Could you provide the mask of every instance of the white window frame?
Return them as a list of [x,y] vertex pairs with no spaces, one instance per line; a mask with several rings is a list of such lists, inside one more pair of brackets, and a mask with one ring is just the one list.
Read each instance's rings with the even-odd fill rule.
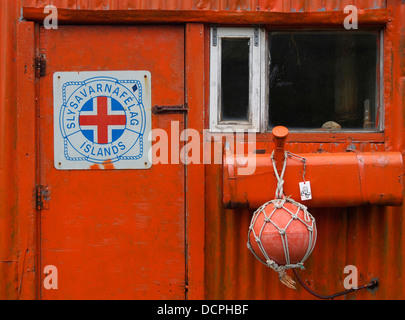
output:
[[[209,114],[210,132],[235,132],[239,130],[248,130],[252,132],[270,132],[268,125],[269,120],[268,115],[268,110],[269,106],[268,101],[269,94],[268,77],[269,66],[268,55],[268,36],[269,32],[263,28],[249,27],[211,27],[210,56],[210,99]],[[221,121],[221,62],[222,38],[248,38],[250,41],[250,57],[249,64],[250,68],[249,85],[249,121]],[[358,130],[341,130],[342,133],[358,132],[362,133],[377,132],[384,132],[384,127],[385,115],[383,87],[384,79],[384,31],[380,30],[380,49],[378,61],[380,68],[380,75],[377,82],[379,87],[376,87],[379,97],[376,107],[379,114],[379,122],[377,130],[366,130],[362,129]],[[301,132],[310,133],[315,131],[312,129],[296,129],[291,132]]]
[[[210,63],[210,132],[234,131],[241,129],[259,133],[263,127],[261,120],[263,117],[262,102],[263,98],[261,93],[263,89],[264,85],[262,80],[265,73],[261,72],[261,69],[265,47],[265,38],[266,32],[258,28],[249,28],[215,27],[211,28]],[[250,50],[249,67],[249,100],[248,121],[221,121],[221,63],[222,41],[224,39],[241,38],[249,39]]]

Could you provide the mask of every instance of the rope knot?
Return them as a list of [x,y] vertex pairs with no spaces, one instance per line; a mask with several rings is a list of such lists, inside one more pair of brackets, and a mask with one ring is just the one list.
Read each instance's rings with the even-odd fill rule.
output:
[[275,192],[276,199],[281,199],[283,196],[284,192],[283,190],[284,180],[283,180],[286,168],[287,160],[287,152],[285,152],[285,155],[283,163],[283,167],[280,176],[278,173],[275,161],[274,154],[274,150],[271,156],[271,157],[271,158],[275,175],[278,182],[277,183],[276,194]]

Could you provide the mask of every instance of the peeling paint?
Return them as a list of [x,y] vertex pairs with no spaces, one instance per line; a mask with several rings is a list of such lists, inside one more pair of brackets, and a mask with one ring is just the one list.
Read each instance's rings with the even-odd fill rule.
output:
[[[346,208],[323,208],[311,209],[311,213],[316,217],[319,232],[317,245],[302,274],[314,290],[326,292],[341,291],[342,269],[349,263],[357,266],[362,275],[361,280],[380,279],[381,286],[371,294],[365,291],[345,298],[368,299],[405,299],[404,258],[402,254],[405,240],[404,207],[363,206]],[[248,229],[252,211],[247,209],[225,210],[222,204],[222,172],[220,166],[206,166],[205,170],[205,226],[205,264],[198,267],[204,268],[205,280],[203,284],[207,299],[307,299],[312,298],[304,290],[287,291],[279,285],[277,276],[263,266],[256,263],[247,250],[245,235]],[[16,257],[25,250],[27,243],[17,243],[21,236],[17,219],[20,208],[15,206],[18,185],[13,180],[18,171],[15,162],[16,140],[8,140],[2,135],[1,139],[0,202],[0,278],[2,285],[0,289],[0,299],[18,299],[19,286],[26,286],[28,275],[35,272],[34,266],[21,264],[20,274]],[[372,143],[358,141],[350,142],[355,149],[373,152],[391,150],[405,152],[403,137],[404,115],[398,117],[405,104],[404,91],[399,89],[398,84],[405,75],[405,25],[403,20],[405,8],[399,1],[387,1],[391,6],[390,20],[385,35],[385,51],[386,79],[384,83],[387,115],[385,131],[387,138],[386,143],[377,139]],[[201,0],[175,1],[156,0],[146,1],[125,0],[81,1],[54,0],[53,4],[59,8],[93,10],[159,9],[176,10],[259,10],[263,12],[297,12],[342,11],[346,1],[278,0],[217,1]],[[16,133],[16,103],[13,94],[16,90],[15,73],[15,42],[12,38],[15,33],[15,21],[21,20],[20,7],[42,7],[46,1],[40,0],[2,1],[1,6],[2,17],[1,26],[1,74],[11,81],[1,82],[0,99],[2,133]],[[313,152],[318,149],[330,152],[344,152],[346,147],[345,141],[336,143],[292,142],[288,146],[295,152]],[[125,266],[134,259],[133,255],[114,256],[115,250],[111,250],[110,258],[122,263],[113,273],[119,273],[122,268],[129,274],[134,270],[126,270]],[[376,9],[386,7],[386,0],[356,1],[360,10],[369,8]],[[143,190],[145,198],[155,197],[155,206],[161,205],[161,198],[155,195],[163,189],[160,185],[148,184],[152,191]],[[132,209],[136,206],[141,210],[147,210],[149,204],[141,199],[131,202]],[[133,243],[144,247],[148,242],[135,237],[128,252],[134,249]],[[83,232],[83,239],[68,238],[70,242],[78,241],[81,246],[89,232]],[[165,177],[170,173],[162,169],[156,177]],[[82,216],[72,222],[77,226],[86,218]],[[171,287],[162,283],[159,293],[170,294],[161,287]],[[268,149],[269,142],[265,141],[258,149]],[[178,282],[180,295],[184,297],[182,282]],[[94,215],[99,219],[103,204],[97,204],[100,210]],[[119,220],[119,225],[125,227],[129,220]],[[180,213],[184,206],[179,206],[172,214]],[[180,183],[170,183],[169,188],[177,188]],[[167,203],[175,201],[164,193]],[[154,241],[158,241],[162,234],[160,229]],[[105,266],[94,266],[95,273]],[[135,195],[127,191],[130,201]],[[107,214],[104,219],[115,222]],[[101,169],[101,165],[94,165],[93,169]],[[153,219],[165,210],[157,211]],[[160,102],[168,98],[159,96]],[[141,177],[145,185],[150,182]],[[96,185],[101,194],[104,189]],[[165,267],[177,262],[172,260]],[[156,285],[162,281],[152,280]],[[171,222],[180,224],[180,219]],[[172,223],[165,223],[165,229]],[[144,223],[136,218],[136,223]],[[112,164],[106,163],[104,169]],[[185,264],[182,260],[181,265],[183,269]],[[144,285],[149,291],[151,286]],[[149,277],[156,277],[157,272]],[[67,210],[64,215],[71,214]],[[79,255],[78,260],[84,257]]]
[[115,169],[113,162],[110,160],[105,160],[107,161],[103,162],[103,165],[104,169]]
[[100,164],[94,164],[90,166],[90,169],[93,170],[97,170],[101,169],[99,165]]

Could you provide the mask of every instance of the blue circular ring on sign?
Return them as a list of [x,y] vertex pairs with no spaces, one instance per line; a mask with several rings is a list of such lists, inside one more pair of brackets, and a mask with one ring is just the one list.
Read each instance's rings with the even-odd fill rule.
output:
[[116,99],[106,96],[101,96],[89,100],[85,103],[80,111],[79,118],[79,124],[82,134],[90,141],[94,143],[105,144],[112,143],[118,140],[123,134],[126,128],[126,116],[124,108]]
[[[119,80],[108,77],[95,77],[82,82],[72,84],[68,83],[64,85],[79,85],[75,91],[64,102],[60,116],[60,126],[62,135],[77,153],[76,157],[68,156],[70,161],[83,161],[83,158],[92,163],[116,162],[122,159],[129,160],[139,159],[143,154],[143,138],[146,122],[146,115],[142,101],[142,86],[139,81],[131,80]],[[132,91],[127,87],[121,83],[129,83],[132,87]]]

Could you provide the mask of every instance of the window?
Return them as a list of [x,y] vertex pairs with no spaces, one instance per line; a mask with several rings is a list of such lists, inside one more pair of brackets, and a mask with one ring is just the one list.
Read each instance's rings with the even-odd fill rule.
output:
[[260,130],[260,107],[260,81],[261,54],[259,40],[258,29],[248,28],[212,28],[211,37],[210,96],[210,125],[211,131],[220,131],[224,129],[231,129],[235,128],[244,129]]
[[292,130],[327,131],[332,130],[363,131],[382,131],[381,107],[382,97],[380,86],[382,74],[381,43],[382,31],[267,31],[253,28],[212,28],[211,49],[210,124],[211,132],[227,128],[236,129],[254,129],[258,131],[269,131],[273,126],[283,125]]

